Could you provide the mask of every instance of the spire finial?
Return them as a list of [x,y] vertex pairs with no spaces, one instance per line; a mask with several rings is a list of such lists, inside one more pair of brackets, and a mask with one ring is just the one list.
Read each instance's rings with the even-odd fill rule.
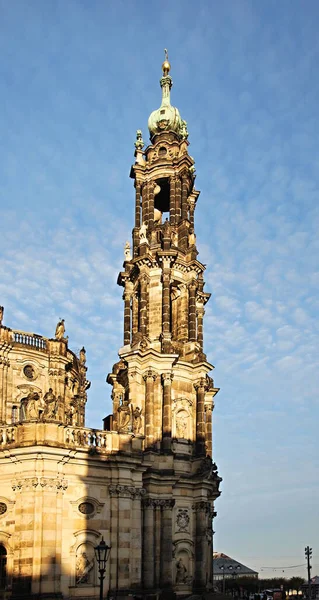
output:
[[168,51],[165,47],[164,51],[165,59],[162,65],[163,75],[164,77],[168,75],[169,72],[171,67],[168,58]]

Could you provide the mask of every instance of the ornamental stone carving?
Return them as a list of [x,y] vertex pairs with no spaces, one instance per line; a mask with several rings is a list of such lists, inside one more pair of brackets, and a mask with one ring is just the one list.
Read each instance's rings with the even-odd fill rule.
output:
[[132,412],[132,427],[133,433],[138,436],[141,432],[142,428],[142,411],[139,407],[135,407]]
[[159,507],[164,510],[171,510],[173,509],[175,505],[175,501],[174,499],[152,498],[144,498],[143,502],[143,506],[146,508],[157,508]]
[[146,493],[144,489],[142,488],[135,488],[134,486],[130,486],[117,484],[110,484],[109,487],[109,493],[111,497],[117,496],[120,497],[135,499],[141,498]]
[[212,515],[213,513],[213,507],[211,503],[207,501],[201,501],[192,505],[192,509],[196,511],[194,512],[202,512],[208,515]]
[[146,382],[147,379],[153,379],[153,381],[155,381],[157,377],[157,373],[151,369],[149,369],[143,374],[143,378]]
[[42,489],[46,488],[50,490],[66,490],[68,486],[68,481],[64,479],[56,478],[36,477],[28,478],[16,480],[12,481],[11,485],[13,490],[16,491],[35,489]]
[[176,523],[178,528],[178,532],[184,532],[188,531],[189,527],[190,519],[188,512],[186,509],[179,509],[176,518]]

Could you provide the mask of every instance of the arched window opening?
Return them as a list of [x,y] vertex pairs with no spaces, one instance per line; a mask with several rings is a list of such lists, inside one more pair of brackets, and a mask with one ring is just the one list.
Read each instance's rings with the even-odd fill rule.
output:
[[0,590],[5,590],[6,586],[7,570],[7,553],[6,549],[3,544],[0,544]]
[[168,178],[162,178],[164,179],[159,179],[156,183],[159,185],[160,189],[159,193],[155,196],[154,203],[154,208],[162,213],[169,212],[170,208],[170,184]]

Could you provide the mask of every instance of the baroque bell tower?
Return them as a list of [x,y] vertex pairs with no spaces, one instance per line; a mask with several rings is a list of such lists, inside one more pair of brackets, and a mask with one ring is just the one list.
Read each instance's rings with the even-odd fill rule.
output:
[[214,501],[219,495],[219,478],[212,457],[212,414],[214,398],[218,391],[210,374],[213,367],[207,360],[203,345],[203,323],[206,304],[211,295],[204,291],[204,266],[198,259],[194,219],[199,192],[195,189],[195,161],[189,154],[187,123],[181,117],[177,108],[172,106],[170,96],[172,85],[170,66],[166,51],[161,81],[162,103],[149,117],[150,144],[145,150],[141,130],[137,131],[135,146],[135,161],[130,173],[135,189],[135,220],[132,236],[132,245],[126,242],[123,269],[117,280],[124,289],[124,340],[119,352],[120,359],[106,379],[112,386],[113,413],[105,419],[105,428],[140,438],[142,446],[143,484],[145,495],[143,501],[142,571],[143,589],[150,591],[170,587],[182,595],[188,589],[203,590],[211,578],[211,542]]

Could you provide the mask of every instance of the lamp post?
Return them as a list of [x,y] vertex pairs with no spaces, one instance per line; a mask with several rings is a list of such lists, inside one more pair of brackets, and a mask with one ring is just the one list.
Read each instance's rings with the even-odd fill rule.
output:
[[111,547],[106,544],[102,535],[102,539],[98,545],[94,548],[95,552],[95,556],[98,564],[100,584],[100,599],[98,600],[103,600],[103,587],[106,567],[106,563],[108,559]]

